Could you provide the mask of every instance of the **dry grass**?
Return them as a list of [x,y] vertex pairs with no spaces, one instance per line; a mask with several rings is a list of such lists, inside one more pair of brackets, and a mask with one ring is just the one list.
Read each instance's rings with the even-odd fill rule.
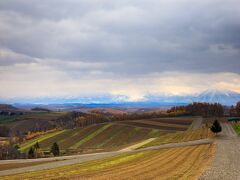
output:
[[141,152],[133,154],[129,153],[114,157],[94,161],[76,165],[68,166],[63,167],[54,169],[35,172],[21,174],[10,176],[3,177],[2,180],[7,179],[9,180],[14,179],[18,180],[27,179],[103,179],[101,180],[110,179],[112,180],[117,179],[194,179],[200,175],[203,169],[212,157],[212,153],[213,145],[200,145],[198,146],[192,146],[152,151]]
[[185,125],[173,123],[169,123],[153,120],[139,120],[135,121],[131,121],[133,122],[137,122],[147,124],[159,126],[166,126],[171,127],[175,127],[179,128],[178,127],[187,129],[188,127],[188,125]]
[[134,120],[122,121],[118,122],[118,123],[130,125],[134,126],[139,127],[149,128],[162,130],[167,131],[173,131],[171,132],[178,131],[183,131],[187,130],[195,119],[196,117],[177,117],[173,118],[160,118],[142,119]]
[[26,167],[31,166],[43,164],[48,163],[53,161],[43,161],[41,162],[36,162],[20,163],[16,163],[4,164],[0,164],[0,171],[5,170],[13,169],[18,168]]
[[190,130],[182,132],[170,133],[159,137],[155,140],[143,146],[144,147],[146,147],[158,145],[172,143],[184,142],[196,140],[202,139],[209,138],[213,137],[213,133],[207,128],[199,128],[201,129],[194,130]]

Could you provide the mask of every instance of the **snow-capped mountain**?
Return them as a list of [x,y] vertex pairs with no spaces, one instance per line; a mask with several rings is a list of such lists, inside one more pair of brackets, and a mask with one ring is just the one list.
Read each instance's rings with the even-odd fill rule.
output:
[[213,103],[217,102],[226,105],[235,105],[240,99],[240,93],[230,91],[208,90],[201,93],[192,95],[182,95],[160,94],[146,94],[141,100],[137,101],[131,101],[128,96],[124,95],[114,95],[108,94],[96,96],[69,97],[54,97],[32,98],[23,98],[17,99],[19,98],[7,99],[0,99],[0,103],[8,103],[13,104],[17,103],[24,104],[75,104],[89,105],[93,104],[97,105],[99,104],[110,105],[137,106],[135,105],[148,106],[174,105],[187,104],[194,102],[206,102]]
[[240,102],[240,94],[232,91],[225,91],[213,90],[209,90],[201,93],[194,97],[193,100],[197,102],[207,102],[212,103],[216,102],[220,103],[224,105],[235,105],[239,100]]
[[148,94],[148,95],[144,97],[149,101],[172,102],[170,103],[176,102],[186,103],[199,102],[218,103],[220,103],[224,105],[235,105],[239,100],[240,102],[240,93],[235,92],[231,91],[226,91],[212,90],[208,90],[197,94],[191,95],[186,95],[182,96],[178,95],[152,95]]

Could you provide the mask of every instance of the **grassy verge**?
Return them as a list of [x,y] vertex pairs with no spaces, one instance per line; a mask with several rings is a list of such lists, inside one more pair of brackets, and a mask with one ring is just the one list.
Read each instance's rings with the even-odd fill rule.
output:
[[232,125],[234,129],[238,136],[240,136],[240,124],[234,124]]

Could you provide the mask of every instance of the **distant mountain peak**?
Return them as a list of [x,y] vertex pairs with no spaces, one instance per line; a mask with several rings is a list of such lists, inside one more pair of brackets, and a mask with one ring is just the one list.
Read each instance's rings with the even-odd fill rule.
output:
[[218,90],[214,90],[210,89],[212,90],[207,90],[200,93],[196,96],[195,96],[194,100],[200,102],[205,102],[216,103],[214,102],[220,103],[226,105],[231,105],[236,104],[239,100],[240,102],[240,93],[234,92],[235,91],[223,90],[224,91]]

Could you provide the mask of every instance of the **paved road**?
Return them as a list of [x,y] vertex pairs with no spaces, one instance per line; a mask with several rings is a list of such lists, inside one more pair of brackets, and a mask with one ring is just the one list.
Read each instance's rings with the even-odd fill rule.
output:
[[[103,158],[110,157],[121,154],[125,152],[137,152],[151,150],[156,150],[161,149],[178,147],[189,146],[212,143],[214,141],[211,139],[203,139],[201,140],[192,141],[179,143],[174,143],[162,145],[149,147],[141,149],[136,150],[130,149],[122,151],[108,152],[90,154],[70,156],[68,160],[66,156],[65,158],[66,160],[57,161],[51,162],[44,164],[27,167],[20,168],[1,171],[0,172],[0,176],[15,174],[19,173],[30,172],[40,170],[49,169],[68,165],[77,164],[93,160],[101,159]],[[21,162],[25,162],[28,160],[12,160],[11,162],[7,161],[4,162],[8,163],[7,162],[11,163],[15,162],[23,163]],[[49,162],[49,158],[43,159],[45,160],[47,159]]]
[[217,138],[217,145],[215,157],[213,161],[210,165],[209,169],[205,172],[203,174],[199,179],[202,180],[217,180],[221,179],[228,180],[239,180],[240,178],[240,140],[231,126],[231,124],[225,124],[222,124],[222,132]]

